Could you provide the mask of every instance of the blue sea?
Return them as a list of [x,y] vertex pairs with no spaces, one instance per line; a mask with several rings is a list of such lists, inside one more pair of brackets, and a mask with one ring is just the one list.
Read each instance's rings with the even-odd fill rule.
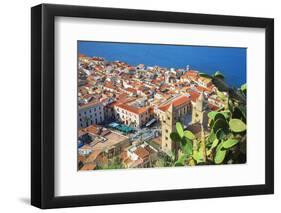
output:
[[193,69],[210,74],[212,74],[217,71],[221,71],[224,75],[227,83],[231,86],[238,87],[242,84],[246,83],[246,56],[247,50],[246,48],[232,47],[222,47],[200,46],[173,45],[153,44],[124,43],[106,42],[82,41],[78,41],[78,53],[87,55],[91,57],[94,56],[102,57],[109,61],[114,61],[118,60],[123,61],[131,65],[145,64],[147,66],[153,66],[157,65],[162,67],[173,68],[186,68],[187,64]]

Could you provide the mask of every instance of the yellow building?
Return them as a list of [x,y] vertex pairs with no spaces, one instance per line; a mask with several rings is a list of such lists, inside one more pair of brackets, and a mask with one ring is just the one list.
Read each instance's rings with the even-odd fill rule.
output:
[[201,93],[201,94],[193,106],[192,111],[192,123],[200,123],[205,128],[207,128],[208,122],[208,112],[210,111],[208,105],[208,101],[203,93]]
[[182,118],[188,114],[191,114],[191,106],[192,106],[190,98],[187,96],[181,96],[164,105],[158,108],[159,112],[160,122],[161,120],[162,138],[162,150],[168,154],[172,152],[176,152],[178,148],[176,143],[171,140],[170,135],[172,132],[176,131],[176,122],[182,120]]

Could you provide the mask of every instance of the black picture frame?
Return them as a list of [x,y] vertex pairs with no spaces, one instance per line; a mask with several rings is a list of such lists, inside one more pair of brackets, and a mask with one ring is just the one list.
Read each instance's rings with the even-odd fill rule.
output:
[[[274,193],[274,20],[270,18],[264,18],[231,16],[185,13],[141,10],[119,9],[96,7],[74,6],[46,4],[42,4],[31,8],[31,11],[31,107],[31,204],[37,207],[45,209],[52,208],[114,204],[148,202],[176,200],[206,198],[268,194]],[[95,18],[106,19],[125,20],[155,22],[209,25],[228,26],[259,28],[264,28],[266,33],[266,38],[265,59],[266,63],[265,68],[266,76],[265,80],[266,90],[266,107],[265,111],[266,117],[265,131],[266,131],[265,142],[265,184],[260,185],[230,186],[210,188],[186,189],[121,193],[86,195],[61,196],[57,198],[54,194],[55,184],[54,158],[55,140],[54,134],[55,130],[55,89],[54,80],[55,76],[54,61],[55,57],[54,36],[54,21],[57,16],[68,17]]]

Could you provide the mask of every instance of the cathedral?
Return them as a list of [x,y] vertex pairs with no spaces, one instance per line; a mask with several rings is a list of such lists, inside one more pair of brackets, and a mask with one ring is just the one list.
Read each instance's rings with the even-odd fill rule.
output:
[[201,94],[194,105],[193,104],[192,113],[192,124],[199,123],[203,126],[203,127],[205,130],[208,126],[208,112],[210,112],[210,110],[208,106],[208,101],[205,96],[204,93],[201,93]]
[[[196,102],[192,104],[189,98],[185,96],[180,97],[165,106],[159,107],[160,112],[160,118],[162,129],[162,150],[168,154],[172,152],[176,153],[178,149],[177,144],[171,140],[170,135],[172,132],[176,132],[176,122],[180,122],[190,130],[199,126],[199,135],[202,129],[203,131],[208,128],[208,112],[210,112],[208,105],[208,101],[203,92],[198,98]],[[183,122],[184,118],[189,115],[191,115],[191,122],[187,123]]]

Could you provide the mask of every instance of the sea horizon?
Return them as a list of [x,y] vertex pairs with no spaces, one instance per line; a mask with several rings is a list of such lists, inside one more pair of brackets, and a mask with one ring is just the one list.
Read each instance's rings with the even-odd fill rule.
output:
[[155,44],[131,43],[84,41],[78,41],[78,54],[84,54],[90,57],[101,57],[109,61],[120,61],[128,63],[129,65],[136,66],[143,63],[146,66],[156,66],[179,69],[184,68],[184,69],[189,65],[190,69],[197,70],[208,74],[212,74],[218,71],[222,72],[225,77],[225,79],[229,86],[239,87],[246,82],[246,59],[247,49],[240,47],[220,47],[200,46]]

